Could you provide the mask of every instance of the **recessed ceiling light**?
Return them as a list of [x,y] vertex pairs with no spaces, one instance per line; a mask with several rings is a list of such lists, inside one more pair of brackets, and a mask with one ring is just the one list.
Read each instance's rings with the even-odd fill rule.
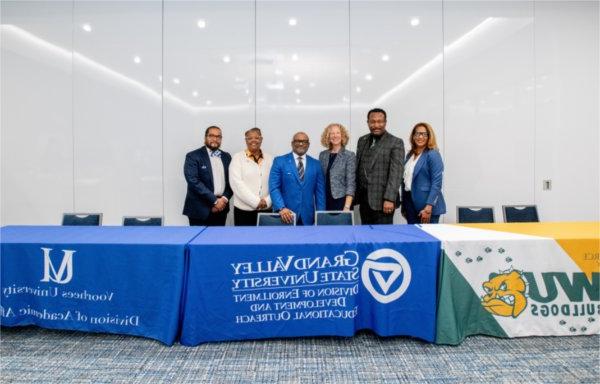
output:
[[245,94],[248,95],[249,95],[250,92],[249,89],[245,89]]
[[297,19],[295,18],[291,18],[288,20],[288,24],[291,26],[296,26],[297,24]]
[[419,18],[413,17],[415,18],[411,18],[410,22],[411,26],[415,27],[419,25],[420,23],[420,22]]
[[173,83],[176,84],[180,84],[180,79],[178,78],[173,78]]
[[280,69],[276,69],[275,71],[275,75],[279,76],[283,74],[283,71]]
[[347,102],[350,100],[348,98],[344,96],[342,99],[343,102]]
[[297,98],[296,101],[296,103],[299,103],[297,104],[301,103],[301,99]]
[[82,25],[82,29],[87,32],[91,32],[92,30],[92,28],[90,24],[86,23]]
[[270,90],[283,90],[285,87],[284,83],[280,81],[278,81],[274,83],[266,83],[266,88]]
[[231,59],[229,55],[225,55],[223,58],[223,62],[228,63],[232,60]]
[[373,77],[372,75],[368,73],[368,74],[365,75],[365,79],[368,81],[370,81],[374,78]]
[[313,82],[310,82],[309,85],[309,87],[313,88],[317,85]]
[[293,78],[294,81],[296,82],[300,81],[300,76],[298,75],[294,75]]
[[390,56],[387,54],[383,54],[381,58],[382,61],[387,62],[390,60]]
[[294,89],[296,90],[294,91],[296,95],[299,95],[301,92],[301,90],[297,88],[298,89]]
[[355,88],[357,93],[361,93],[362,89],[360,86],[358,86]]
[[197,91],[193,91],[192,93],[193,97],[198,97],[198,92]]
[[212,101],[211,100],[207,100],[206,103],[207,107],[208,106],[212,105]]
[[158,81],[161,82],[162,82],[162,77],[160,74],[158,77]]
[[299,57],[298,58],[298,54],[294,53],[291,58],[292,58],[293,61],[298,61]]
[[201,29],[204,29],[206,26],[206,21],[203,19],[199,19],[197,22],[197,27]]
[[134,63],[138,64],[141,63],[141,58],[139,56],[135,56],[133,59]]

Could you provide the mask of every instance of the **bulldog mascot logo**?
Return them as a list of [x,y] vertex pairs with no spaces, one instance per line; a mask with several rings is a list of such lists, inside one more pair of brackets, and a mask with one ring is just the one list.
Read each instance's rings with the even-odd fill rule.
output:
[[527,305],[527,299],[525,295],[526,285],[525,281],[522,276],[518,271],[505,272],[500,274],[492,273],[489,277],[489,281],[484,282],[482,285],[486,295],[482,297],[482,306],[489,312],[495,315],[507,317],[511,316],[515,319],[523,312]]

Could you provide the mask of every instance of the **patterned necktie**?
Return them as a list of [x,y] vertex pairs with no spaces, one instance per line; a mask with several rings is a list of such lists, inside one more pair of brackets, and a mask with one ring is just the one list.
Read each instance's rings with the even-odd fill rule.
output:
[[221,151],[218,149],[216,150],[211,153],[211,157],[219,157],[220,159],[221,155]]
[[302,159],[303,158],[299,156],[297,159],[298,159],[298,163],[297,168],[300,180],[303,181],[304,179],[304,167]]

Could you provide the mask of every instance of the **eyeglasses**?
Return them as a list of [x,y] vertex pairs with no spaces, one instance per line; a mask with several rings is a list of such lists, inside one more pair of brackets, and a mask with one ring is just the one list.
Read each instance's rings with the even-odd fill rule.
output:
[[208,134],[207,137],[209,138],[222,139],[222,135],[220,135]]
[[262,136],[257,136],[259,137],[246,137],[245,140],[247,141],[258,140],[262,140]]
[[295,144],[302,145],[307,145],[309,144],[309,140],[293,140],[294,145]]
[[414,137],[416,138],[421,137],[427,138],[429,136],[427,132],[415,132],[413,136]]

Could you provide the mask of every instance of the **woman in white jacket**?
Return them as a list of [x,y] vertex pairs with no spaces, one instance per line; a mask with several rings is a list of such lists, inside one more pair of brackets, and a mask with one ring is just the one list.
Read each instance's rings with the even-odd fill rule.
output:
[[266,153],[261,150],[262,139],[261,130],[255,127],[245,132],[245,138],[247,149],[237,153],[233,157],[230,165],[229,172],[230,184],[234,194],[234,224],[237,226],[255,226],[257,222],[257,216],[259,212],[269,212],[272,205],[269,193],[269,175],[273,160],[272,156]]

